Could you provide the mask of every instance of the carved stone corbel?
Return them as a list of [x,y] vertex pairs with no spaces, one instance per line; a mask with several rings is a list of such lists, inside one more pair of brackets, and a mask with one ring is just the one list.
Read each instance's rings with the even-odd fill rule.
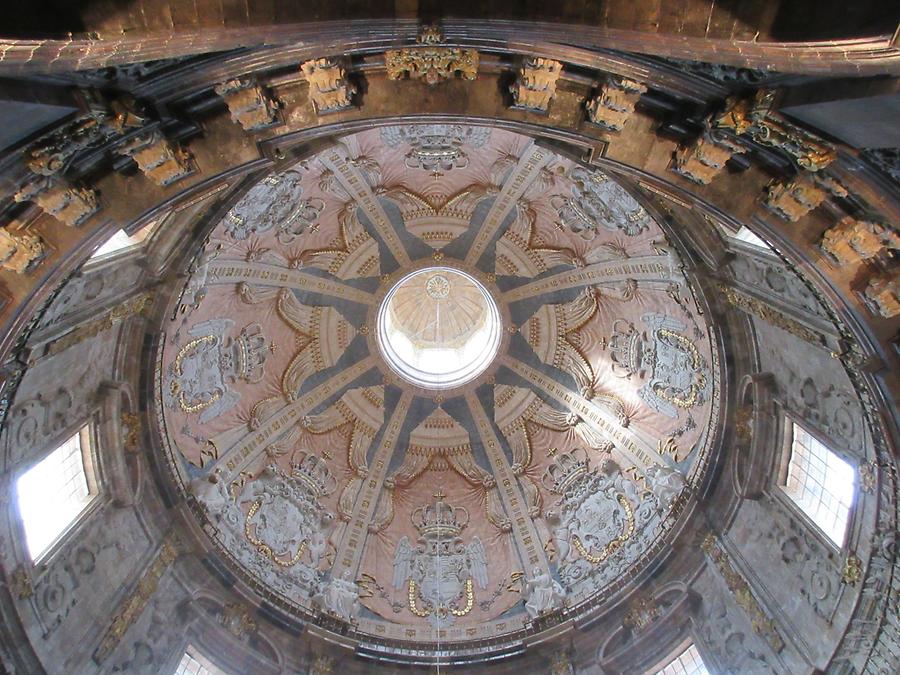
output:
[[19,190],[14,196],[15,201],[20,203],[27,201],[33,202],[46,213],[66,224],[72,226],[78,226],[99,210],[100,206],[96,191],[88,188],[71,186],[61,179],[50,177],[40,177],[28,183]]
[[557,82],[562,72],[563,64],[555,60],[536,57],[527,57],[521,67],[515,82],[510,88],[514,100],[513,108],[546,113],[552,99],[555,95]]
[[390,50],[385,51],[385,64],[388,78],[392,80],[405,79],[424,79],[429,86],[454,78],[457,74],[465,80],[476,80],[480,56],[476,50],[440,46],[444,41],[444,36],[439,27],[433,25],[423,27],[416,41],[419,46],[410,49]]
[[588,101],[586,107],[589,120],[593,123],[609,131],[622,131],[630,115],[634,112],[635,106],[641,95],[647,91],[647,86],[627,78],[610,76],[600,87],[596,96]]
[[279,123],[277,104],[260,85],[250,80],[240,79],[233,79],[218,85],[213,89],[225,102],[229,109],[232,119],[241,125],[245,131],[254,131],[270,127]]
[[177,144],[171,142],[157,129],[153,129],[133,137],[117,148],[118,153],[132,158],[144,174],[158,185],[165,187],[193,173],[194,166],[189,153]]
[[891,251],[900,250],[900,235],[888,226],[866,221],[857,220],[849,216],[844,218],[824,233],[821,245],[822,250],[835,262],[841,265],[854,265],[863,261],[890,255]]
[[301,65],[301,69],[309,84],[309,99],[317,115],[320,115],[346,109],[352,106],[352,99],[357,89],[347,78],[345,69],[339,59],[321,58],[307,61]]
[[882,273],[870,278],[864,292],[864,298],[871,311],[878,316],[889,319],[900,315],[900,269],[896,268],[891,271]]
[[696,183],[704,185],[709,184],[725,167],[726,162],[736,154],[746,153],[746,148],[732,141],[721,134],[711,130],[707,130],[691,144],[679,147],[676,151],[670,169],[675,172]]
[[47,252],[45,245],[42,239],[36,235],[12,233],[7,227],[1,227],[0,232],[0,268],[20,274],[24,274],[30,271],[43,259]]
[[766,208],[783,219],[795,223],[825,201],[829,194],[840,197],[847,197],[847,191],[835,181],[815,174],[801,173],[792,180],[784,181],[773,181],[766,188],[766,195],[763,202]]

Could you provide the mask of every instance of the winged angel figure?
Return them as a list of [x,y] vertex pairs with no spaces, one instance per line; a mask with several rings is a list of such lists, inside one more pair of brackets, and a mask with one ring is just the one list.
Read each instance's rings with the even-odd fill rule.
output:
[[469,521],[465,508],[449,506],[439,499],[434,503],[416,510],[411,518],[421,534],[414,548],[406,535],[399,540],[395,551],[393,585],[398,589],[406,585],[408,589],[408,607],[413,614],[428,619],[435,627],[451,625],[456,617],[466,616],[474,606],[474,585],[483,590],[487,587],[487,559],[484,547],[478,536],[473,536],[469,544],[465,546],[459,534]]

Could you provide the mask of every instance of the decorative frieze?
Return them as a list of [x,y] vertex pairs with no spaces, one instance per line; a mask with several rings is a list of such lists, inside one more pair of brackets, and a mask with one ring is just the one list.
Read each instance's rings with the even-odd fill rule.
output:
[[708,184],[725,168],[725,164],[736,154],[746,153],[746,148],[730,140],[720,133],[708,130],[689,145],[679,147],[676,151],[670,169],[675,172],[696,183],[704,185]]
[[458,76],[467,80],[475,80],[478,72],[479,58],[477,50],[455,48],[440,46],[444,40],[443,32],[436,26],[425,26],[416,40],[419,47],[397,50],[386,50],[385,55],[385,62],[388,78],[393,80],[404,79],[424,79],[427,84],[431,86]]
[[882,273],[870,278],[864,292],[864,298],[871,311],[875,314],[889,319],[900,315],[900,269],[896,268],[891,271]]
[[30,201],[35,203],[46,213],[71,226],[77,226],[99,210],[99,203],[97,192],[91,189],[71,186],[60,179],[48,177],[42,177],[28,183],[19,190],[14,196],[16,202]]
[[347,78],[345,70],[340,60],[328,58],[321,58],[308,61],[301,65],[301,69],[309,84],[309,99],[313,106],[317,115],[343,110],[352,106],[352,99],[357,89]]
[[[98,318],[81,325],[46,345],[40,357],[45,357],[60,353],[83,341],[90,339],[132,316],[143,314],[153,306],[153,296],[149,293],[142,293],[120,303]],[[35,363],[38,357],[33,354],[29,356],[29,364]]]
[[745,99],[734,97],[728,99],[725,111],[714,120],[714,127],[727,129],[738,135],[747,135],[759,144],[775,148],[790,156],[801,169],[813,172],[822,170],[835,160],[837,155],[833,147],[812,134],[787,121],[773,110],[775,101],[775,90],[762,89],[757,91],[753,99]]
[[764,199],[764,206],[781,218],[795,223],[825,201],[829,194],[839,197],[847,197],[847,191],[835,181],[813,174],[801,174],[791,180],[785,181],[773,181],[766,188],[766,195]]
[[176,143],[171,142],[157,129],[153,129],[130,139],[117,148],[120,154],[130,157],[135,161],[142,173],[158,185],[165,187],[193,173],[194,166],[189,153]]
[[888,226],[866,221],[858,220],[851,217],[845,217],[834,226],[825,231],[821,244],[822,250],[835,262],[840,265],[854,265],[863,261],[889,255],[891,251],[900,250],[900,235]]
[[224,99],[234,121],[240,124],[245,131],[255,131],[275,125],[279,122],[277,104],[260,85],[250,80],[242,79],[233,79],[218,85],[214,89],[217,94]]
[[730,557],[721,545],[714,534],[710,533],[702,540],[701,547],[725,582],[736,602],[745,612],[755,632],[763,637],[775,652],[780,652],[784,647],[784,642],[777,629],[774,622],[766,613],[764,609],[754,596],[747,581],[734,566]]
[[98,646],[93,655],[95,662],[100,664],[115,650],[124,635],[140,616],[158,587],[160,580],[177,557],[178,553],[177,542],[173,536],[169,536],[163,542],[156,556],[148,568],[140,578],[136,588],[123,602],[118,612],[102,637]]
[[520,69],[516,81],[510,88],[514,103],[513,107],[525,110],[547,113],[551,100],[555,96],[557,83],[562,71],[562,63],[555,60],[536,57],[527,57]]
[[731,287],[721,284],[720,289],[726,301],[734,307],[744,312],[755,316],[812,344],[819,346],[824,346],[823,337],[812,329],[757,299],[743,294]]
[[587,110],[589,121],[609,131],[622,131],[630,115],[634,112],[635,106],[641,95],[647,91],[647,86],[627,78],[610,76],[601,86],[596,96],[587,102]]
[[47,252],[45,245],[42,239],[36,235],[13,233],[5,226],[0,230],[0,268],[20,274],[24,274],[30,271],[43,259]]

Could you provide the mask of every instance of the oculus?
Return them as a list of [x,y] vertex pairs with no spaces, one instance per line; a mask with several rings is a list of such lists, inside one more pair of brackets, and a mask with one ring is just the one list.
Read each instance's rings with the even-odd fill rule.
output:
[[456,269],[441,267],[430,267],[405,275],[387,294],[377,314],[378,343],[384,358],[392,369],[407,381],[426,389],[446,389],[462,385],[476,378],[490,365],[497,353],[501,336],[501,319],[496,304],[486,289],[472,276]]

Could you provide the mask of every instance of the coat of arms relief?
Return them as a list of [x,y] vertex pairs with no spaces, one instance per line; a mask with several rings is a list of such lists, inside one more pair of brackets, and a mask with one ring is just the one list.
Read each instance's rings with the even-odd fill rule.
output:
[[468,544],[463,543],[462,532],[469,522],[469,514],[464,507],[455,507],[444,501],[444,496],[440,491],[434,495],[435,501],[414,511],[411,518],[420,535],[416,547],[412,546],[405,535],[399,540],[395,552],[393,586],[398,589],[406,586],[408,609],[417,616],[425,618],[436,628],[451,625],[457,617],[463,617],[472,610],[475,600],[475,585],[483,591],[488,584],[486,552],[478,536],[473,536]]
[[610,358],[613,364],[613,372],[620,377],[629,378],[635,375],[648,379],[638,391],[639,396],[653,409],[668,417],[675,418],[679,411],[700,405],[709,399],[711,387],[709,366],[694,342],[684,334],[685,324],[667,315],[651,313],[643,316],[642,320],[647,329],[644,333],[639,331],[633,323],[618,318],[613,325],[613,333],[609,341]]
[[582,449],[575,449],[555,456],[541,478],[543,486],[559,498],[547,513],[558,572],[563,585],[570,590],[587,583],[599,588],[613,579],[644,551],[673,502],[686,486],[683,476],[674,468],[662,466],[649,468],[646,473],[646,491],[640,493],[634,482],[618,471],[606,476],[591,468],[588,453]]
[[271,587],[308,597],[316,593],[322,582],[322,569],[333,554],[330,538],[333,528],[334,515],[323,506],[320,500],[336,491],[337,482],[324,459],[299,449],[291,459],[289,472],[283,471],[275,462],[267,465],[256,478],[248,482],[240,494],[225,480],[220,468],[191,482],[191,491],[207,513],[211,524],[218,529],[220,537],[241,560]]
[[261,327],[257,322],[244,326],[236,338],[228,335],[235,323],[228,319],[212,319],[194,325],[188,333],[191,339],[180,349],[168,367],[165,385],[162,392],[164,404],[168,407],[189,414],[199,414],[200,423],[205,423],[225,413],[235,406],[241,395],[230,386],[239,380],[249,383],[256,383],[263,379],[268,346]]

